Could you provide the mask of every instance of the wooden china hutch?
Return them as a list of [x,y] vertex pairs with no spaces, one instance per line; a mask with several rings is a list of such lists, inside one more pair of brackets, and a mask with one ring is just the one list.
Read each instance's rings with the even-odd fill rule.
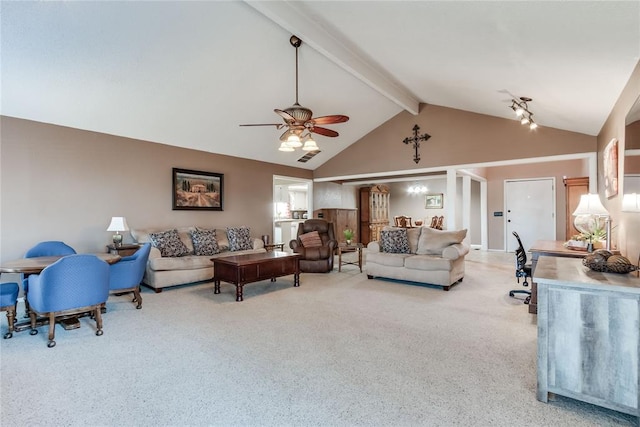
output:
[[365,245],[372,241],[380,240],[380,231],[386,226],[390,225],[389,216],[389,200],[390,194],[389,187],[382,185],[370,185],[372,186],[361,187],[359,195],[360,229],[360,242]]

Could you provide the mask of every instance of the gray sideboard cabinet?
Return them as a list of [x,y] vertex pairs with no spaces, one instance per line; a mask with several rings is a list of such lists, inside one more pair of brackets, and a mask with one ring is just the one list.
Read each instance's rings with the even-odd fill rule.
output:
[[538,285],[538,339],[537,400],[547,402],[549,393],[553,393],[629,414],[638,416],[638,426],[640,426],[640,365],[639,361],[640,343],[640,279],[633,273],[625,275],[595,272],[582,265],[580,259],[549,257],[540,257],[533,277]]

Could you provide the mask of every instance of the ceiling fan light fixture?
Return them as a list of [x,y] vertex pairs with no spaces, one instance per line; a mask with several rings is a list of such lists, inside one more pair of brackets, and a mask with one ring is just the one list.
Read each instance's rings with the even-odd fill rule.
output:
[[530,130],[533,130],[537,128],[538,126],[532,119],[531,122],[529,125]]
[[531,123],[530,122],[528,117],[525,116],[521,118],[520,123],[524,125],[527,124]]
[[303,147],[302,148],[303,151],[315,151],[319,150],[319,148],[314,140],[309,136],[309,137],[305,142]]
[[302,143],[298,135],[292,132],[288,137],[286,143],[287,146],[294,148],[302,147]]
[[287,152],[291,152],[295,151],[294,148],[288,145],[287,142],[282,142],[279,148],[279,151]]

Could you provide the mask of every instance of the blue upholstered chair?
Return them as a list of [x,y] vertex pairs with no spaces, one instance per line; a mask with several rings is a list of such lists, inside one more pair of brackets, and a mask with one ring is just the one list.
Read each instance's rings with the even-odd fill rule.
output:
[[16,312],[17,300],[19,289],[18,283],[12,282],[0,284],[0,311],[7,311],[8,331],[4,336],[4,339],[10,339],[13,335]]
[[143,278],[151,247],[151,243],[145,243],[132,255],[123,258],[115,264],[110,265],[110,276],[109,285],[110,293],[127,293],[132,292],[134,295],[132,302],[137,302],[136,309],[141,309],[142,305],[142,299],[140,293],[140,284]]
[[37,334],[36,323],[37,315],[48,317],[49,323],[48,347],[55,347],[55,321],[58,316],[93,312],[97,327],[96,335],[103,335],[102,326],[101,307],[107,300],[109,293],[109,265],[94,255],[70,255],[64,257],[47,267],[38,275],[32,275],[28,276],[29,286],[28,300],[30,305],[31,335]]
[[[48,256],[62,256],[76,254],[74,249],[63,242],[59,241],[45,241],[39,243],[30,249],[25,253],[24,258],[30,258]],[[28,290],[28,279],[26,276],[22,281],[24,294],[25,306],[25,317],[29,317],[29,306],[27,298]]]

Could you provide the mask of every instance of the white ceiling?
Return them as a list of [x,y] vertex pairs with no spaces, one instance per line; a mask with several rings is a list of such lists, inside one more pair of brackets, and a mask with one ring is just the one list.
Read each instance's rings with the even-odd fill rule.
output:
[[[509,107],[512,96],[533,97],[530,106],[538,125],[597,135],[640,57],[640,2],[493,1],[489,2],[428,1],[166,2],[1,2],[2,114],[27,119],[241,157],[314,169],[403,110],[415,113],[421,102],[514,119]],[[299,102],[319,116],[342,113],[351,117],[347,123],[326,126],[341,133],[338,138],[317,137],[322,152],[305,165],[296,161],[305,152],[283,153],[277,150],[281,132],[273,127],[238,127],[242,123],[278,123],[281,119],[272,110],[288,108],[295,101],[295,50],[288,42],[292,33],[305,41],[299,51]]]

